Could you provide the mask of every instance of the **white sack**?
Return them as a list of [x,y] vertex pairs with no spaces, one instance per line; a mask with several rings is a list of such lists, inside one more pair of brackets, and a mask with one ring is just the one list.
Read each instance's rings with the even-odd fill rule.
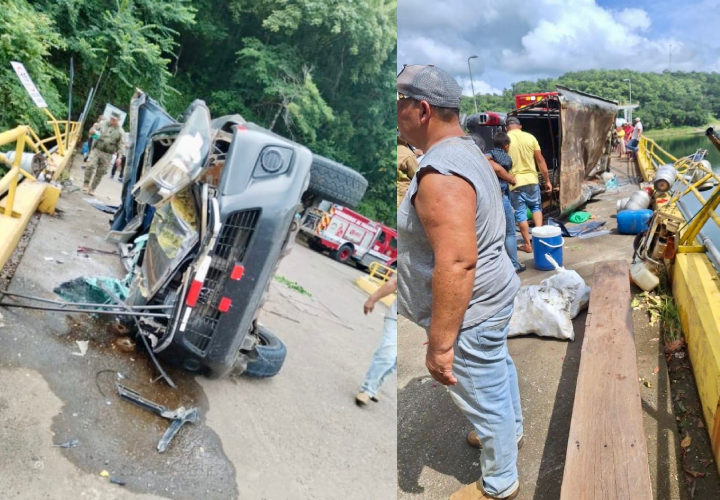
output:
[[541,285],[523,286],[514,300],[514,312],[510,322],[508,336],[514,336],[533,333],[542,336],[574,340],[574,333],[572,321],[589,302],[590,289],[577,272],[560,267],[548,254],[547,258],[554,264],[556,274],[542,281]]

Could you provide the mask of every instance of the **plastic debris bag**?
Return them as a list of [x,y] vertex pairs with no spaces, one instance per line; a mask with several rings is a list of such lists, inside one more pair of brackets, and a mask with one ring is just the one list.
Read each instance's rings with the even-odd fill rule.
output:
[[572,321],[589,302],[590,289],[578,273],[560,266],[547,254],[548,259],[555,267],[556,274],[542,281],[540,285],[523,286],[515,299],[513,316],[510,322],[508,336],[514,336],[533,333],[540,336],[574,340],[574,332]]

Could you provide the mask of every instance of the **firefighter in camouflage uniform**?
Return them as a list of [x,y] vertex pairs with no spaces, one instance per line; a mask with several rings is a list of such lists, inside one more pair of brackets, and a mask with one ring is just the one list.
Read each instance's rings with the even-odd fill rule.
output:
[[108,121],[103,122],[99,121],[94,125],[90,132],[91,135],[96,132],[100,133],[100,137],[94,141],[93,148],[88,158],[88,165],[85,171],[83,191],[93,195],[102,178],[106,173],[110,163],[112,155],[120,150],[123,144],[123,130],[119,125],[120,113],[113,112]]

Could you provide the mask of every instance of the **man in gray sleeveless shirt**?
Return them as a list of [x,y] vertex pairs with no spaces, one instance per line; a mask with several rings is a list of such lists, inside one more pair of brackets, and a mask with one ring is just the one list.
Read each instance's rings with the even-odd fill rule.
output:
[[399,313],[426,329],[429,340],[425,363],[433,378],[448,387],[456,404],[473,424],[474,430],[468,438],[469,443],[480,440],[482,478],[451,495],[452,500],[512,499],[518,495],[517,451],[522,439],[522,420],[516,370],[507,348],[507,334],[515,297],[521,284],[504,249],[505,221],[499,183],[493,169],[472,139],[466,136],[459,123],[460,87],[450,75],[437,67],[415,65],[404,67],[397,79],[397,120],[400,134],[412,145],[426,152],[398,212],[398,303]]

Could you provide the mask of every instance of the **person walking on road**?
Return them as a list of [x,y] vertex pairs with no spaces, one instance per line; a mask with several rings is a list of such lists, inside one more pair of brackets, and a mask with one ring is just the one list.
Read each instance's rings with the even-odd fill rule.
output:
[[[380,344],[374,354],[372,362],[360,391],[356,397],[356,404],[362,408],[371,400],[378,403],[377,393],[384,380],[397,369],[397,299],[389,309],[384,319],[384,328]],[[377,301],[397,291],[397,277],[393,276],[368,298],[363,307],[365,315],[372,312]]]
[[435,380],[448,387],[455,403],[471,422],[483,446],[480,455],[482,478],[452,494],[451,500],[514,499],[518,494],[517,443],[523,434],[520,400],[516,369],[507,349],[507,335],[515,297],[520,287],[520,281],[504,248],[505,228],[502,199],[498,178],[486,158],[471,138],[466,136],[459,122],[461,88],[448,72],[434,66],[406,65],[397,78],[397,123],[402,136],[425,152],[418,170],[398,211],[398,312],[425,329],[428,335],[426,366]]
[[85,171],[84,180],[83,191],[93,195],[95,190],[105,174],[111,161],[112,155],[120,150],[123,143],[123,132],[119,125],[120,114],[114,111],[107,122],[98,121],[93,127],[90,132],[91,135],[99,133],[99,137],[94,142],[93,147],[88,158],[88,164]]
[[518,247],[523,252],[532,253],[529,225],[527,218],[527,209],[531,211],[535,227],[541,227],[543,223],[541,196],[537,166],[543,174],[545,191],[551,192],[552,188],[546,163],[537,140],[532,134],[522,131],[522,126],[518,117],[509,117],[506,121],[507,134],[511,141],[508,153],[512,160],[513,165],[512,172],[516,179],[516,183],[510,187],[510,198],[521,233],[524,244]]

